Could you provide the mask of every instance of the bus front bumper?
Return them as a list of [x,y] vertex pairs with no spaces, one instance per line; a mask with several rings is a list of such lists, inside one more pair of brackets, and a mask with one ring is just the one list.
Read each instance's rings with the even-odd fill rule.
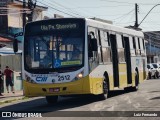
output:
[[[85,76],[87,77],[84,77],[76,81],[66,83],[52,84],[38,84],[30,83],[25,80],[23,81],[24,89],[24,95],[28,97],[38,96],[42,96],[59,95],[71,95],[86,94],[97,94],[101,92],[102,91],[98,91],[97,93],[94,92],[93,88],[93,84],[97,84],[98,83],[93,83],[94,81],[93,79],[89,79],[89,76]],[[101,84],[101,80],[99,83]],[[96,79],[95,81],[97,81]],[[97,88],[96,90],[97,91]]]

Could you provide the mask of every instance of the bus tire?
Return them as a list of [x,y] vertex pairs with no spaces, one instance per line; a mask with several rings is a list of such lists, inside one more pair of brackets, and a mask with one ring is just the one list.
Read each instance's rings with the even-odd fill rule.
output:
[[99,95],[98,95],[100,99],[100,100],[104,100],[108,98],[109,88],[108,84],[109,85],[107,82],[106,76],[105,79],[103,81],[103,93]]
[[46,100],[48,104],[53,104],[57,103],[58,99],[58,96],[46,96]]
[[138,71],[136,71],[135,76],[135,86],[131,88],[133,88],[133,91],[137,91],[139,88],[139,75]]

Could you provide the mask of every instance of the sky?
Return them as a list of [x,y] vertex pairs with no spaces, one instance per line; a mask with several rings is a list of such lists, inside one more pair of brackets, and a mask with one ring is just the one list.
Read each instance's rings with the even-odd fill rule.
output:
[[[137,3],[139,7],[138,18],[138,22],[139,24],[151,9],[153,9],[152,10],[140,25],[139,27],[144,31],[160,31],[160,5],[156,4],[160,4],[160,0],[37,0],[37,4],[42,5],[48,7],[48,12],[47,10],[44,14],[49,17],[53,17],[55,13],[56,14],[62,15],[65,17],[79,17],[92,18],[94,17],[108,20],[112,21],[114,25],[125,27],[124,26],[134,25],[135,23],[135,3]],[[153,6],[158,5],[155,7]]]

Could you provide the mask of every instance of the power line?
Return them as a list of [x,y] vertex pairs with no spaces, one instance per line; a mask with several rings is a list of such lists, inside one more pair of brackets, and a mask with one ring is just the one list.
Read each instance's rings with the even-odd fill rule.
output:
[[[112,0],[99,0],[102,1],[111,2],[115,3],[126,4],[132,4],[132,5],[136,3],[127,2],[123,2]],[[154,3],[139,3],[137,4],[146,5],[154,5],[158,3],[152,4]]]
[[67,9],[84,9],[97,8],[99,9],[109,7],[113,8],[116,7],[121,7],[128,6],[128,7],[132,5],[117,5],[115,6],[90,6],[82,7],[70,8]]
[[115,24],[123,24],[134,23],[134,21],[130,21],[130,22],[118,23]]
[[101,1],[110,2],[123,4],[133,4],[135,3],[126,2],[122,2],[111,0],[99,0]]
[[134,9],[130,11],[121,16],[117,18],[113,19],[113,21],[117,19],[121,18],[128,15],[134,11]]
[[83,17],[85,17],[81,15],[76,11],[74,11],[66,7],[65,6],[58,3],[54,1],[51,1],[60,6],[61,6],[67,10],[71,11],[72,13],[79,16]]
[[70,14],[63,11],[57,9],[51,6],[46,4],[39,1],[36,2],[42,3],[41,4],[46,6],[50,8],[60,12],[73,17],[77,17]]
[[[85,17],[81,15],[76,12],[75,12],[72,10],[71,10],[63,5],[60,4],[52,0],[52,2],[58,5],[59,6],[60,6],[65,9],[70,11],[72,13],[78,16]],[[48,2],[46,3],[48,3],[52,5],[54,5],[50,2],[51,3]],[[47,1],[45,1],[45,2],[46,2]],[[44,1],[44,0],[43,0],[43,1]]]

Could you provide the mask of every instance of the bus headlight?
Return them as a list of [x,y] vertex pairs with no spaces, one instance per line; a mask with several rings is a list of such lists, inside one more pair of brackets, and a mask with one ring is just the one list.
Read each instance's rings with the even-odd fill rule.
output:
[[83,76],[83,72],[82,72],[78,74],[77,75],[72,81],[75,81],[81,79]]
[[80,72],[77,76],[79,77],[77,78],[82,78],[83,76],[82,72],[81,74]]

